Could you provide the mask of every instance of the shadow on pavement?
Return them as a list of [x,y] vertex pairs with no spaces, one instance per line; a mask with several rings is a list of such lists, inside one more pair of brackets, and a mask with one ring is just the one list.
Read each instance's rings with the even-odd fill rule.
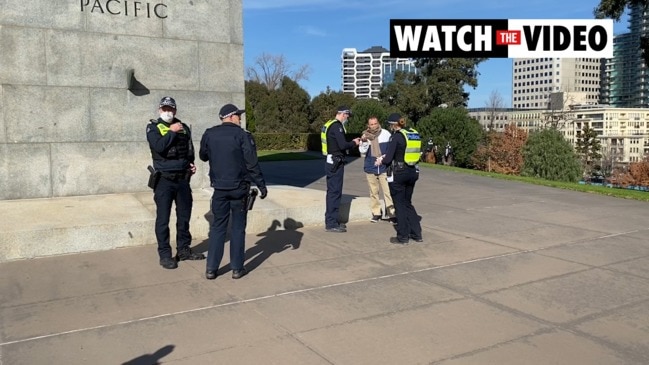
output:
[[161,348],[152,354],[146,354],[133,359],[126,362],[122,363],[122,365],[155,365],[162,364],[157,360],[159,360],[171,353],[175,347],[174,345],[168,345]]

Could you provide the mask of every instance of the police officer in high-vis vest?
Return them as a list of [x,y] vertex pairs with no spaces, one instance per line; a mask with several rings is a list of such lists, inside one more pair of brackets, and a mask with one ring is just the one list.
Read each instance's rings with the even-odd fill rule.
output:
[[345,129],[344,125],[351,115],[350,109],[346,106],[340,106],[337,110],[336,118],[327,122],[322,128],[321,133],[322,153],[326,156],[325,171],[327,183],[325,220],[325,230],[328,232],[346,232],[346,226],[339,222],[339,207],[342,195],[344,173],[345,155],[347,150],[360,144],[360,137],[348,142],[345,139]]
[[394,203],[397,222],[397,236],[390,239],[390,242],[398,244],[407,244],[411,238],[417,242],[423,242],[422,231],[418,215],[412,203],[412,197],[415,184],[419,176],[419,168],[417,164],[420,158],[421,142],[419,134],[416,130],[406,128],[405,120],[397,113],[392,113],[388,118],[388,122],[393,134],[390,140],[387,151],[384,155],[377,159],[376,165],[382,164],[392,167],[392,182],[389,183],[390,191]]
[[[177,109],[175,100],[168,96],[161,99],[158,110],[159,118],[151,120],[147,127],[147,136],[152,156],[154,170],[161,175],[154,189],[154,199],[156,206],[155,232],[158,245],[158,252],[161,266],[166,269],[176,269],[178,261],[189,260],[200,260],[205,258],[203,254],[191,252],[190,246],[192,238],[189,229],[193,200],[190,184],[190,177],[196,172],[194,148],[191,137],[191,132],[188,126],[175,117]],[[177,255],[173,259],[170,243],[169,221],[173,202],[176,206],[176,235]]]

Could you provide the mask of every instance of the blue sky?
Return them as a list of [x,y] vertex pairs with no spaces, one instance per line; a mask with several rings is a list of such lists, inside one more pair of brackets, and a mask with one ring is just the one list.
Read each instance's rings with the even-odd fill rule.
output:
[[[244,34],[244,62],[246,67],[252,65],[256,57],[263,53],[283,54],[288,62],[297,66],[307,64],[311,70],[309,80],[301,81],[301,85],[313,98],[328,87],[336,91],[341,89],[341,65],[340,56],[343,48],[354,48],[361,51],[376,45],[389,49],[389,19],[547,19],[551,18],[568,19],[593,19],[593,10],[600,1],[594,0],[418,0],[412,1],[376,0],[243,0]],[[507,106],[511,106],[512,59],[490,59],[479,65],[479,86],[475,89],[470,88],[469,107],[484,107],[491,92],[496,89],[502,96]],[[615,34],[626,32],[628,25],[625,17],[615,24]]]

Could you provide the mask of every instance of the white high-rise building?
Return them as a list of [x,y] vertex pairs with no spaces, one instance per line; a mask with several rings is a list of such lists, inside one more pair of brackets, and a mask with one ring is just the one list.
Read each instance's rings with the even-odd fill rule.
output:
[[563,58],[537,58],[533,59],[513,59],[512,96],[512,104],[513,108],[530,109],[549,109],[550,93],[563,92],[573,103],[594,105],[599,103],[600,97],[600,85],[602,60],[595,58],[579,58],[573,59]]
[[376,98],[382,86],[382,64],[390,58],[389,51],[381,46],[375,46],[359,53],[355,48],[345,48],[342,52],[342,92],[353,94],[356,98]]
[[342,92],[352,94],[357,98],[377,98],[380,91],[383,85],[394,81],[394,76],[396,71],[412,72],[417,72],[414,61],[410,59],[391,58],[388,50],[380,46],[374,46],[364,51],[359,52],[354,48],[347,48],[343,49],[341,57],[342,83]]

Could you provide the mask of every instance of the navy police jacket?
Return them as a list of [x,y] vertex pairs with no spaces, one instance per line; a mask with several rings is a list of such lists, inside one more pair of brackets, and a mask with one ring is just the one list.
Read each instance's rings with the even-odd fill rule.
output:
[[210,170],[209,174],[212,188],[219,190],[234,190],[240,188],[242,183],[254,182],[262,191],[267,187],[258,163],[256,149],[252,135],[235,124],[227,122],[207,129],[201,139],[199,154],[200,160],[209,161]]
[[153,163],[155,170],[163,172],[183,172],[189,169],[190,163],[194,163],[195,157],[190,128],[175,117],[173,123],[182,123],[183,127],[183,131],[176,133],[169,129],[170,125],[159,118],[156,120],[153,118],[147,126],[147,138],[151,151]]

